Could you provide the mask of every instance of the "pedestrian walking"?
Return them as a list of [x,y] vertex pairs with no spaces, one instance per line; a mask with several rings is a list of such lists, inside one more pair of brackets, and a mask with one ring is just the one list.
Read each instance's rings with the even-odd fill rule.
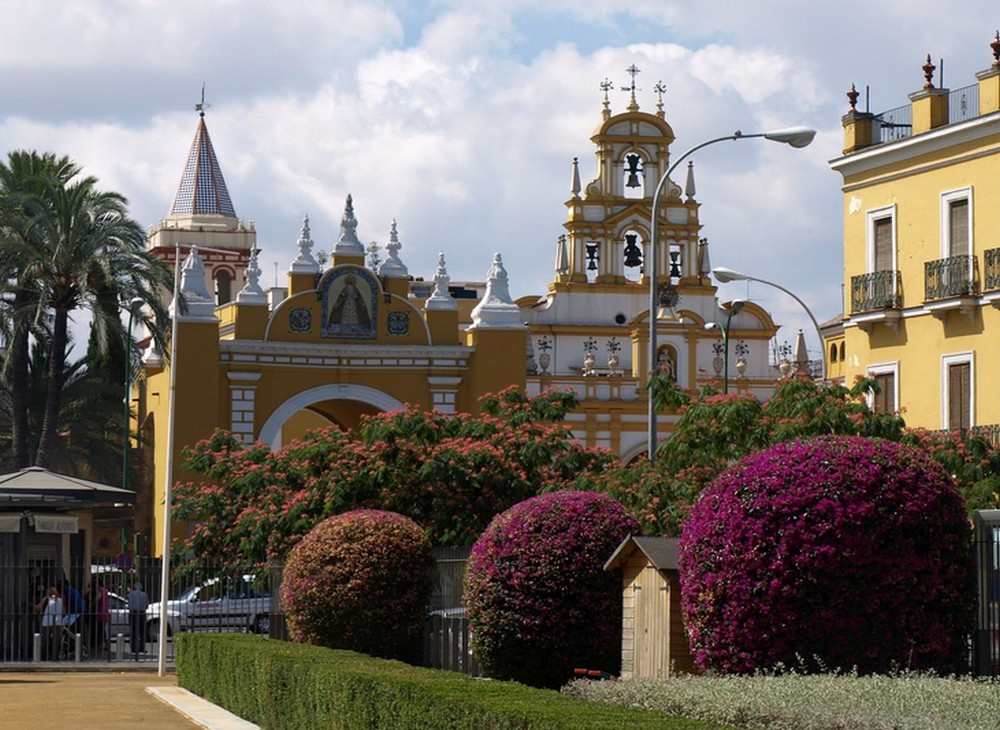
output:
[[148,596],[142,589],[141,584],[137,582],[129,593],[128,602],[130,629],[131,650],[137,661],[139,653],[145,653],[146,631],[146,610],[149,604]]

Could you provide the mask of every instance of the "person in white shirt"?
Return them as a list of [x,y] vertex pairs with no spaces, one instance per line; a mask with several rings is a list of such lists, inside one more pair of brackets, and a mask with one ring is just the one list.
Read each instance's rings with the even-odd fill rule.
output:
[[64,614],[63,601],[55,586],[50,586],[47,590],[45,595],[36,608],[41,614],[43,660],[54,661],[59,659],[58,653]]

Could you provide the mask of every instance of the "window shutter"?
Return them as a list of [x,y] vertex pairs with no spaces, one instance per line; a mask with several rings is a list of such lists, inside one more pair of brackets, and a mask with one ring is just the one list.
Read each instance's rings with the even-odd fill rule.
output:
[[892,217],[886,217],[874,221],[873,226],[874,250],[874,271],[888,271],[892,270]]
[[970,363],[958,363],[948,366],[948,430],[968,429],[971,425],[970,410]]
[[876,374],[874,377],[875,382],[878,387],[879,392],[874,395],[873,406],[873,410],[877,413],[892,413],[896,411],[895,400],[895,373],[889,372]]
[[949,201],[949,232],[950,256],[966,256],[970,254],[969,237],[969,208],[967,199]]

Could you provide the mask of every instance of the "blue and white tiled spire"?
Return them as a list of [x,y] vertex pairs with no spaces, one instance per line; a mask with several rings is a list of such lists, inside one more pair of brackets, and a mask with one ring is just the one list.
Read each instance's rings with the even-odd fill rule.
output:
[[204,119],[204,112],[202,109],[199,123],[178,190],[171,209],[171,214],[185,215],[202,214],[218,215],[235,218],[236,214],[216,155]]

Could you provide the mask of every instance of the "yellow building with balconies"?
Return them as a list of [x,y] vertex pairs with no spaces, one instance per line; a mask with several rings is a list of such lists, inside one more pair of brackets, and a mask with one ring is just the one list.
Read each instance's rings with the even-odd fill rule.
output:
[[923,66],[924,86],[909,95],[910,104],[880,114],[858,110],[856,89],[849,91],[850,109],[843,118],[844,154],[829,164],[843,177],[844,253],[844,316],[825,328],[825,345],[832,372],[849,385],[857,376],[873,376],[880,388],[872,398],[875,408],[902,411],[908,425],[933,429],[963,429],[1000,423],[1000,345],[1000,33],[992,42],[992,66],[976,74],[977,83],[954,90],[936,88],[930,55]]

